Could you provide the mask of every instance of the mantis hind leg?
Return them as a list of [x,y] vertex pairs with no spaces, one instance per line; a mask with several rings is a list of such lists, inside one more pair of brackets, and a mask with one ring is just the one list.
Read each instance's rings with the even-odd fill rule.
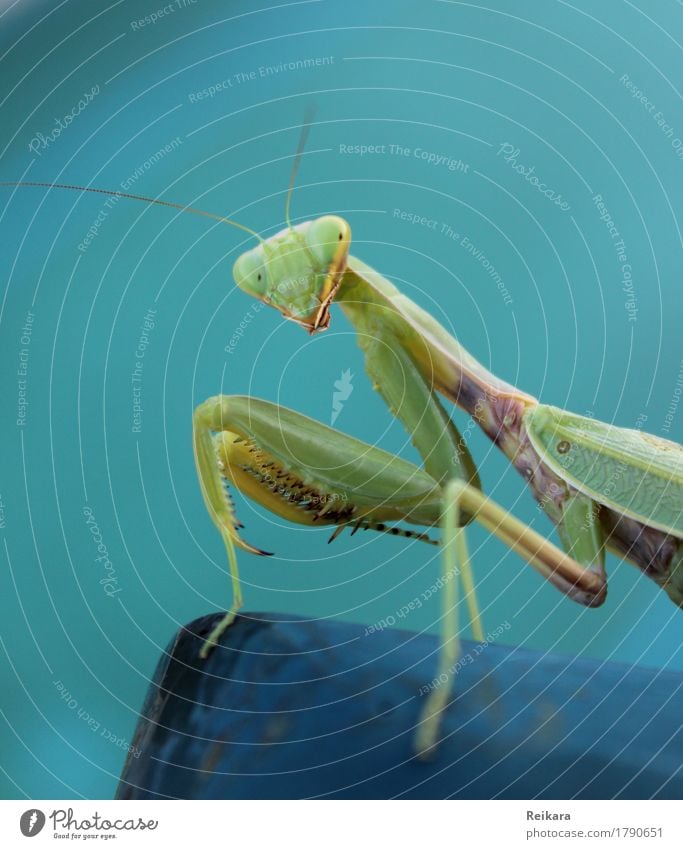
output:
[[417,754],[424,757],[436,746],[442,713],[452,692],[460,649],[458,606],[458,578],[466,590],[468,599],[472,599],[470,613],[475,639],[485,642],[473,593],[469,590],[473,587],[472,576],[461,513],[465,511],[570,596],[586,604],[599,604],[604,599],[605,581],[602,569],[603,549],[602,538],[589,516],[589,505],[580,500],[571,503],[565,513],[561,531],[568,553],[564,553],[546,539],[482,494],[479,490],[460,480],[453,480],[445,486],[442,525],[443,548],[442,557],[443,606],[441,642],[438,670],[422,712],[415,742]]
[[442,529],[441,578],[442,585],[442,610],[439,658],[437,674],[432,683],[430,693],[422,709],[415,741],[415,748],[419,757],[425,758],[433,751],[436,745],[443,712],[453,690],[453,683],[461,653],[459,613],[458,608],[460,599],[459,580],[464,590],[474,637],[479,642],[485,642],[475,591],[466,538],[466,530],[461,525],[461,505],[463,493],[470,487],[458,480],[448,483],[445,489]]

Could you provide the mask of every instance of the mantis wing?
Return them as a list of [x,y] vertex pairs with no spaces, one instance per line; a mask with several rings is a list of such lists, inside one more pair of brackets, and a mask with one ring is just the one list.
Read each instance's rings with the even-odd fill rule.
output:
[[683,448],[678,444],[636,430],[621,428],[546,405],[538,405],[525,413],[524,422],[533,446],[550,468],[574,487],[600,504],[663,532],[683,537]]

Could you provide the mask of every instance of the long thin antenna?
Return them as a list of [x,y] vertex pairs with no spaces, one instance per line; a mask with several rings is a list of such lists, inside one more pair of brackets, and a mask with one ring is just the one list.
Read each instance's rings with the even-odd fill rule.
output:
[[301,160],[307,141],[313,119],[315,115],[316,109],[315,105],[309,104],[306,109],[296,152],[291,172],[285,209],[285,217],[288,228],[291,229],[290,210],[293,189]]
[[263,238],[256,232],[248,227],[228,218],[192,207],[163,200],[129,193],[92,187],[85,187],[77,185],[29,181],[0,181],[0,186],[7,187],[29,187],[67,189],[101,194],[146,202],[176,209],[184,212],[188,212],[210,218],[228,224],[244,231],[263,242]]

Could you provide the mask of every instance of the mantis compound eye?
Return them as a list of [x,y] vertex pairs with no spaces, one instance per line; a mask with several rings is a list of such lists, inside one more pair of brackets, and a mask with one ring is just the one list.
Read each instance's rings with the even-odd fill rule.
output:
[[331,215],[322,217],[312,221],[306,232],[306,239],[309,249],[323,268],[328,267],[335,259],[343,248],[343,243],[350,241],[350,228],[347,222],[340,217]]
[[240,255],[233,267],[233,276],[237,285],[248,294],[261,299],[267,294],[268,281],[262,247],[258,246]]
[[571,445],[567,440],[561,440],[557,446],[557,450],[559,454],[565,454],[570,451]]

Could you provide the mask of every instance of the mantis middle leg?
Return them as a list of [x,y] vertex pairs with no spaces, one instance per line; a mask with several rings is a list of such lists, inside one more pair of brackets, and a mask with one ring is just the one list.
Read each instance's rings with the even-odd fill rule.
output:
[[[451,694],[455,666],[460,653],[458,606],[460,580],[464,586],[474,636],[480,643],[484,640],[468,552],[464,525],[473,518],[497,536],[566,593],[579,595],[589,601],[602,593],[603,581],[593,570],[577,562],[482,494],[476,469],[466,445],[448,416],[432,388],[407,350],[392,334],[375,326],[360,335],[360,344],[364,351],[368,374],[392,413],[401,420],[422,457],[425,470],[442,486],[442,603],[440,651],[437,682],[445,676],[446,682],[433,689],[423,708],[415,748],[420,755],[428,753],[436,744],[441,714]],[[578,534],[578,521],[584,519],[583,502],[576,502],[572,515]],[[592,558],[594,551],[587,543],[580,553]]]

